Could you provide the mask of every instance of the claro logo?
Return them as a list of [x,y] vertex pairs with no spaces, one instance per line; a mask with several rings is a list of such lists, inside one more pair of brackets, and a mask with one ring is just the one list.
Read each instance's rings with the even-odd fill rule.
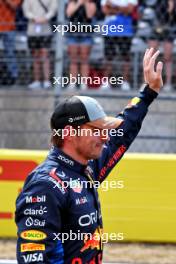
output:
[[40,240],[44,240],[47,236],[44,232],[36,230],[26,230],[28,231],[24,231],[20,234],[21,238],[22,238],[26,240],[32,240],[36,241]]
[[72,167],[74,164],[74,162],[72,160],[68,159],[61,155],[60,156],[59,154],[58,159],[64,161],[66,163],[71,165]]
[[47,207],[46,206],[42,207],[44,206],[40,206],[39,209],[36,209],[28,208],[24,210],[24,215],[45,215],[43,214],[47,213]]

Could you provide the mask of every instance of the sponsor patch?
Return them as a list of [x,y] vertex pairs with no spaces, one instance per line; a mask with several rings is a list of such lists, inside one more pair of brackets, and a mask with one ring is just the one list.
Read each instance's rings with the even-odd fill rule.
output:
[[46,222],[47,221],[43,220],[42,221],[38,219],[35,219],[31,217],[28,217],[25,222],[25,225],[29,227],[31,226],[40,227],[44,227]]
[[122,145],[121,145],[109,160],[106,166],[104,166],[101,170],[98,178],[101,179],[106,175],[108,169],[113,167],[115,164],[121,157],[125,152],[126,150],[126,146]]
[[66,175],[63,171],[61,172],[57,172],[57,175],[61,178],[65,178],[66,176]]
[[28,243],[23,243],[25,244],[21,244],[21,252],[25,252],[38,251],[44,251],[45,249],[45,244]]
[[49,174],[50,176],[49,180],[55,184],[56,185],[52,188],[57,188],[63,193],[61,194],[65,194],[66,189],[64,185],[64,182],[57,176],[56,171],[57,168],[53,168],[50,172]]
[[101,239],[102,229],[98,227],[92,235],[92,236],[90,239],[86,234],[85,237],[84,242],[84,246],[82,247],[80,251],[83,252],[88,249],[93,249],[91,250],[95,249],[100,250],[102,247],[101,243]]
[[82,188],[83,188],[79,180],[72,180],[70,183],[70,187],[73,191],[77,193],[81,193],[82,192]]
[[40,240],[44,240],[47,236],[44,232],[36,230],[25,230],[27,231],[23,231],[20,235],[20,237],[26,240],[36,240],[36,241]]
[[67,164],[68,164],[72,166],[74,166],[74,161],[67,158],[62,155],[60,155],[59,154],[58,159],[66,163]]
[[[83,215],[80,217],[79,216],[79,220],[78,222],[80,226],[87,226],[91,225],[95,223],[97,223],[98,217],[98,212],[96,209],[96,211],[89,214]],[[100,219],[100,216],[99,217]]]
[[141,100],[140,98],[136,97],[134,97],[128,104],[126,108],[130,108],[138,104]]
[[46,201],[46,195],[41,195],[43,196],[26,196],[26,203],[45,203]]
[[75,200],[76,205],[79,205],[87,203],[88,201],[86,196],[82,196],[84,197],[78,198]]
[[22,256],[24,260],[25,263],[29,263],[33,262],[37,263],[38,262],[43,261],[43,254],[41,253],[33,253],[35,254],[30,254],[24,255]]
[[41,216],[42,215],[46,213],[47,213],[47,207],[46,206],[42,207],[44,206],[40,206],[39,209],[36,209],[28,208],[24,210],[24,215],[37,215],[35,216],[40,215]]

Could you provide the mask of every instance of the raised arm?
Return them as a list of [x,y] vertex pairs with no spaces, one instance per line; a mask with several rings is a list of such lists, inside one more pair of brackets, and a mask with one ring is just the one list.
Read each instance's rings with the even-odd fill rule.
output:
[[157,96],[163,84],[162,73],[163,63],[161,62],[156,63],[156,60],[159,54],[159,51],[154,52],[152,48],[146,50],[143,61],[143,68],[145,84],[143,89],[140,93],[138,97],[133,98],[130,102],[125,108],[116,118],[123,120],[121,124],[117,129],[121,129],[123,132],[123,136],[118,136],[111,135],[108,143],[105,147],[103,153],[99,159],[94,161],[90,161],[89,165],[92,167],[95,172],[93,178],[102,182],[108,175],[113,168],[119,161],[127,150],[136,137],[140,130],[143,120],[147,113],[149,106],[152,102]]

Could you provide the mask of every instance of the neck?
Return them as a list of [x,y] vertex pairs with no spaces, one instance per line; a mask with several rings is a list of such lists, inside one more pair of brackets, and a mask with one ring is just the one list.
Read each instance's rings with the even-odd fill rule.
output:
[[75,149],[65,148],[67,147],[62,147],[61,149],[64,153],[68,155],[73,159],[83,165],[87,165],[88,162],[89,161],[80,154],[76,152],[78,151],[75,151]]

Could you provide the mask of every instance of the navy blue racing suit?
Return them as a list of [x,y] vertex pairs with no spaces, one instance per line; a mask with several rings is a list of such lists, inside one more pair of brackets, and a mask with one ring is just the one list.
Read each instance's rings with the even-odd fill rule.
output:
[[[123,121],[118,129],[123,129],[124,136],[110,136],[110,140],[106,143],[101,156],[99,159],[89,161],[87,166],[81,164],[65,154],[56,147],[52,147],[46,160],[34,170],[30,174],[27,178],[23,188],[16,201],[16,223],[18,228],[17,251],[17,259],[20,264],[24,263],[79,264],[98,264],[102,263],[102,241],[101,237],[102,229],[102,223],[101,210],[98,195],[97,188],[94,188],[93,181],[101,183],[108,175],[113,168],[119,161],[137,135],[141,127],[142,122],[147,112],[148,107],[158,94],[148,87],[144,88],[139,97],[134,97],[124,110],[117,117],[123,120]],[[83,182],[88,184],[80,184]]]

